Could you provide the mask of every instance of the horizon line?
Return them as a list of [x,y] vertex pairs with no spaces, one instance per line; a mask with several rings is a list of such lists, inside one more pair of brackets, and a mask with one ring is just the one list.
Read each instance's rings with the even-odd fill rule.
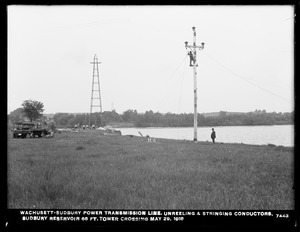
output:
[[[224,111],[224,110],[208,112],[198,112],[198,114],[214,114],[223,112],[228,113],[251,113],[256,111],[266,111],[266,113],[274,113],[272,112],[279,113],[290,113],[294,112],[294,110],[289,112],[287,111],[273,111],[261,110],[255,109],[257,110],[247,111]],[[153,111],[153,113],[157,113],[166,114],[170,113],[173,114],[194,114],[194,112],[188,112],[190,113],[184,112],[179,113],[169,112],[162,112],[150,110],[145,110],[147,111],[141,112],[137,111],[138,114],[142,114],[147,112],[148,111]],[[56,114],[60,113],[75,114],[91,114],[88,112],[57,112],[53,113],[42,113],[45,114]],[[116,113],[120,114],[115,109],[113,110],[106,110],[101,113],[108,112],[116,111]],[[127,109],[130,110],[136,111],[132,109]],[[121,114],[126,111],[128,111],[126,110],[121,113]],[[95,113],[100,113],[98,112],[92,112]]]

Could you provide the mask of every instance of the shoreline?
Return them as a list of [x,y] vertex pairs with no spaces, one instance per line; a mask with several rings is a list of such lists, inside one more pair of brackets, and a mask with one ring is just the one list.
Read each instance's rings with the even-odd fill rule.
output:
[[[157,141],[163,140],[171,142],[180,142],[196,144],[203,145],[229,145],[236,146],[234,145],[240,146],[238,145],[245,146],[253,146],[264,147],[268,147],[273,148],[271,147],[278,148],[278,149],[281,148],[288,150],[294,150],[294,146],[288,146],[272,144],[271,143],[267,144],[252,144],[233,142],[234,143],[226,142],[215,142],[215,144],[207,140],[208,141],[196,141],[184,139],[179,139],[163,138],[155,137],[157,144]],[[140,136],[136,135],[120,135],[122,136],[126,136],[139,138],[144,139]]]
[[[118,129],[125,128],[131,128],[144,129],[142,128],[148,129],[155,128],[153,129],[168,128],[193,128],[193,126],[180,126],[176,127],[172,126],[155,126],[141,127],[137,127],[133,125],[132,126],[120,125],[108,124],[114,128],[120,128]],[[198,126],[197,128],[217,127],[246,127],[263,126],[288,126],[286,125],[294,126],[294,124],[261,124],[263,125],[259,124],[257,125],[223,125],[217,126],[219,125],[207,126]]]
[[[247,127],[249,126],[221,127],[214,127],[219,133],[219,135],[216,142],[223,143],[229,143],[261,145],[271,145],[290,147],[295,147],[294,139],[293,130],[293,125],[275,125],[273,126],[255,126]],[[123,135],[132,135],[139,136],[138,132],[140,132],[145,136],[149,135],[150,137],[157,138],[193,141],[192,133],[193,127],[148,127],[146,128],[115,128],[121,131]],[[211,131],[211,127],[198,127],[198,139],[196,140],[206,142],[204,141],[211,142],[210,135]]]
[[[283,148],[292,149],[292,150],[296,147],[293,145],[289,146],[285,145],[280,145],[271,143],[259,144],[236,142],[222,142],[216,141],[216,145],[220,144],[229,145],[238,145],[257,146],[263,146],[272,147]],[[203,143],[204,144],[212,144],[212,142],[208,140],[200,140],[196,141],[196,142],[191,139],[190,140],[186,139],[185,139],[165,138],[152,136],[151,138],[155,138],[156,142],[162,140],[178,142],[192,143],[199,144]],[[93,133],[101,134],[101,136],[109,136],[107,135],[103,135],[105,134],[98,130],[88,130],[76,129],[76,130],[67,128],[69,129],[67,130],[62,130],[61,133],[72,133],[76,132],[76,133],[80,132]],[[147,134],[143,134],[144,138],[140,135],[132,134],[123,134],[120,136],[128,137],[132,137],[142,139],[146,139]],[[146,129],[160,129],[160,128],[144,128]],[[122,128],[114,128],[116,129],[120,129],[122,133]],[[138,130],[143,128],[135,128]],[[117,136],[115,135],[108,135],[111,136]],[[161,129],[165,129],[166,128],[162,128]]]

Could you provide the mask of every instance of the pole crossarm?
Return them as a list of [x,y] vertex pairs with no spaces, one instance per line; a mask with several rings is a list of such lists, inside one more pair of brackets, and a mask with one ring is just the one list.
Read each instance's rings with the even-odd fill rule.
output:
[[203,50],[204,48],[204,46],[199,46],[187,45],[186,48],[199,48],[199,50]]

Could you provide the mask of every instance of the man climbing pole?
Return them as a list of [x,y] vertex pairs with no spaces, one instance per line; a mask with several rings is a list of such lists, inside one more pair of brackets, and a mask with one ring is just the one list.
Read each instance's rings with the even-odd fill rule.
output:
[[[190,56],[190,66],[193,66],[195,61],[194,58],[192,51],[189,51],[188,55]],[[192,63],[193,61],[193,65]]]

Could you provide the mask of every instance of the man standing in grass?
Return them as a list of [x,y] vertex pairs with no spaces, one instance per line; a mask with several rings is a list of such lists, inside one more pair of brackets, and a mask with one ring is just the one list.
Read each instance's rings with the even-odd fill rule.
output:
[[212,128],[211,138],[213,143],[215,143],[216,134],[214,130],[214,128]]

